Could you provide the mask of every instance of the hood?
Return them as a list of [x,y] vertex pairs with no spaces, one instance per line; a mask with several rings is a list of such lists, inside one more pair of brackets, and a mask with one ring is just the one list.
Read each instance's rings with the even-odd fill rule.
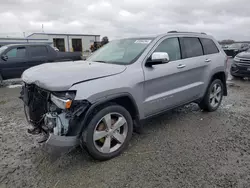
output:
[[69,89],[72,85],[78,82],[82,82],[109,76],[121,73],[127,68],[123,65],[118,65],[112,64],[102,63],[83,61],[76,61],[74,62],[66,62],[52,63],[48,63],[33,67],[25,71],[22,76],[23,81],[28,84],[34,84],[41,88],[51,91],[65,91]]
[[250,52],[246,51],[244,52],[242,52],[238,54],[237,55],[238,58],[243,58],[250,59]]

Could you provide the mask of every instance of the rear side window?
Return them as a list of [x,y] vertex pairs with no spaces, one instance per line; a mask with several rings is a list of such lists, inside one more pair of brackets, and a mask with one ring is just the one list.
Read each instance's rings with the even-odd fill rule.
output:
[[217,47],[214,42],[210,39],[200,38],[202,39],[200,39],[203,46],[204,52],[205,55],[210,54],[218,53],[219,51]]
[[6,54],[8,57],[9,58],[22,58],[26,56],[26,48],[24,47],[16,47],[18,48],[14,48],[7,52]]
[[202,46],[198,38],[184,37],[185,38],[181,38],[182,51],[184,59],[185,58],[189,58],[194,57],[201,56],[203,55],[203,51]]
[[46,47],[47,46],[31,46],[30,49],[30,53],[32,57],[36,57],[47,56],[48,55],[48,51]]
[[169,38],[167,39],[166,39],[160,43],[158,47],[156,48],[154,52],[167,52],[169,56],[171,62],[172,61],[181,59],[181,56],[179,43],[178,38]]

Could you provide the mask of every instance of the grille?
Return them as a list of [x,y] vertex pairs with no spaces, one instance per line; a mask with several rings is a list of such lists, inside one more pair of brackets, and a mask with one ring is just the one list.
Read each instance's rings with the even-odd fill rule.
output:
[[250,66],[250,59],[240,58],[239,57],[240,61],[241,62],[238,62],[239,65],[246,66]]
[[40,88],[35,85],[25,85],[23,88],[23,100],[25,104],[28,108],[28,115],[32,123],[36,125],[40,124],[42,122],[44,115],[47,111],[47,106],[49,94],[49,92],[44,90]]

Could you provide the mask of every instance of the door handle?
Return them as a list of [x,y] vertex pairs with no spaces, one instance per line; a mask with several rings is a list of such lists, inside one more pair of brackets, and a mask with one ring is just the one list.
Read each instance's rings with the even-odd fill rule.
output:
[[186,65],[184,64],[180,64],[176,67],[179,69],[186,67]]
[[211,59],[206,59],[205,62],[211,62]]

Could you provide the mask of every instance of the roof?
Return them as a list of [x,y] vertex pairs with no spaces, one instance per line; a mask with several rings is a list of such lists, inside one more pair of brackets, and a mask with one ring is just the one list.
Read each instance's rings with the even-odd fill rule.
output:
[[0,40],[19,40],[23,41],[32,40],[42,40],[46,41],[49,39],[37,39],[23,38],[15,38],[8,37],[4,38],[0,38]]
[[197,32],[188,32],[182,31],[184,32],[180,31],[181,32],[175,31],[170,31],[168,32],[159,34],[143,35],[134,36],[122,38],[123,37],[119,38],[116,39],[141,39],[145,38],[145,39],[149,38],[147,39],[152,39],[159,38],[167,36],[177,36],[184,35],[188,36],[203,37],[210,37],[212,36],[205,34],[207,33]]
[[27,36],[27,38],[37,34],[40,35],[59,35],[74,36],[99,36],[101,35],[87,34],[74,34],[60,33],[34,33],[32,34]]
[[17,44],[12,44],[4,45],[8,47],[13,47],[18,46],[16,47],[21,46],[27,46],[40,45],[47,45],[52,43],[21,43]]

